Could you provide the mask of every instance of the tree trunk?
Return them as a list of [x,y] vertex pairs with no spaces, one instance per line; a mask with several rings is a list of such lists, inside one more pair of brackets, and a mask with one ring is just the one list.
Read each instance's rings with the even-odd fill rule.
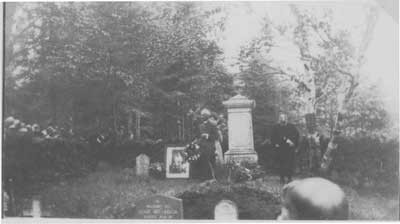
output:
[[185,141],[186,141],[185,130],[185,115],[182,115],[182,140]]
[[133,124],[133,113],[134,112],[130,111],[128,113],[128,132],[130,140],[132,140],[133,132],[132,128]]
[[335,125],[335,129],[333,133],[325,153],[324,153],[321,164],[321,174],[326,175],[328,174],[331,167],[334,152],[336,151],[338,147],[337,140],[341,132],[341,124],[343,119],[342,114],[338,112]]
[[58,121],[57,116],[58,116],[57,111],[57,99],[55,91],[51,91],[52,96],[50,96],[51,98],[51,103],[52,117],[52,121],[53,125],[58,125]]
[[113,116],[113,120],[114,132],[118,137],[119,135],[118,129],[117,114],[117,98],[115,95],[113,98],[112,106]]
[[306,138],[308,149],[308,160],[307,158],[308,164],[308,170],[312,172],[317,171],[319,165],[321,160],[321,153],[319,137],[316,127],[317,127],[316,118],[316,114],[314,113],[309,113],[305,115],[307,130],[307,140]]
[[182,129],[181,124],[181,119],[178,117],[176,121],[177,127],[177,137],[178,141],[179,141],[183,140],[181,138]]
[[72,104],[72,113],[70,119],[71,125],[70,134],[73,135],[75,134],[75,130],[76,126],[75,128],[76,116],[76,103],[75,98],[73,95]]
[[141,136],[140,126],[141,118],[140,111],[136,111],[136,125],[135,129],[136,135],[137,140],[140,140]]
[[306,113],[305,116],[307,131],[307,139],[306,139],[308,147],[307,159],[308,163],[308,167],[309,171],[314,172],[318,167],[320,163],[321,158],[321,154],[319,138],[317,129],[316,112],[316,87],[314,75],[309,69],[310,65],[304,65],[305,69],[306,81],[308,81],[308,90],[305,94],[307,100],[307,104],[305,109]]

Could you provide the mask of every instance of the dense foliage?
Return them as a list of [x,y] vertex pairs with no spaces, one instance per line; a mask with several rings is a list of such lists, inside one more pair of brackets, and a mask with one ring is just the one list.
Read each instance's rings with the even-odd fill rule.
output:
[[[190,137],[191,124],[187,114],[191,109],[196,110],[200,103],[221,108],[220,101],[230,94],[230,79],[219,62],[220,50],[214,41],[207,38],[213,30],[222,28],[219,21],[207,22],[213,15],[219,13],[219,9],[204,10],[193,3],[155,3],[151,5],[140,3],[34,3],[32,4],[17,4],[13,14],[11,8],[7,25],[19,24],[8,32],[6,48],[11,52],[7,56],[7,62],[5,89],[6,116],[11,115],[44,126],[51,124],[63,127],[76,135],[86,136],[95,133],[109,131],[121,138],[139,133],[133,131],[133,123],[137,123],[144,138],[186,139]],[[179,125],[188,130],[186,134],[176,135]],[[134,114],[140,114],[142,120],[136,121]]]
[[352,186],[358,188],[376,188],[385,193],[392,192],[397,192],[399,188],[398,178],[399,172],[398,164],[399,152],[399,143],[393,140],[383,141],[377,138],[366,137],[354,138],[342,138],[340,142],[340,149],[335,157],[334,166],[330,178],[340,183]]

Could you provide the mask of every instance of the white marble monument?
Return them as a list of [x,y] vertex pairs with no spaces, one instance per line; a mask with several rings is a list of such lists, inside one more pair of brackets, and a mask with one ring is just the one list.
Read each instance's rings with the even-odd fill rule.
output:
[[228,115],[228,132],[229,150],[224,154],[225,162],[240,162],[245,161],[257,163],[258,159],[257,154],[254,149],[253,135],[252,114],[252,110],[255,106],[255,100],[250,100],[244,96],[239,93],[235,96],[231,98],[223,103],[227,109]]

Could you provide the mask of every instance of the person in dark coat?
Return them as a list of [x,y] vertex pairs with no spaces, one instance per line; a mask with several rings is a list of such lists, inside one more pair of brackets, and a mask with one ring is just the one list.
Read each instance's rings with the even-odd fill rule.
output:
[[201,110],[201,118],[202,122],[199,126],[199,132],[198,143],[200,147],[200,156],[198,160],[192,165],[192,176],[202,180],[206,180],[215,179],[214,171],[216,163],[216,153],[215,142],[218,138],[218,132],[216,126],[211,118],[211,112],[207,109]]
[[[295,164],[295,149],[297,148],[299,141],[299,133],[296,127],[292,124],[287,122],[287,115],[282,112],[279,116],[279,120],[278,124],[273,127],[271,139],[272,146],[277,150],[277,154],[279,165],[279,170],[280,180],[281,184],[286,183],[291,182]],[[287,182],[285,180],[287,177]]]

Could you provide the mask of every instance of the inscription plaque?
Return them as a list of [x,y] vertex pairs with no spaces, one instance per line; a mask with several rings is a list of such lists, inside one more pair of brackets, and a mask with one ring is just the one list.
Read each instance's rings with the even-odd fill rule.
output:
[[178,198],[160,195],[157,195],[147,198],[141,200],[136,203],[135,212],[135,218],[138,219],[183,219],[183,209],[182,200]]

